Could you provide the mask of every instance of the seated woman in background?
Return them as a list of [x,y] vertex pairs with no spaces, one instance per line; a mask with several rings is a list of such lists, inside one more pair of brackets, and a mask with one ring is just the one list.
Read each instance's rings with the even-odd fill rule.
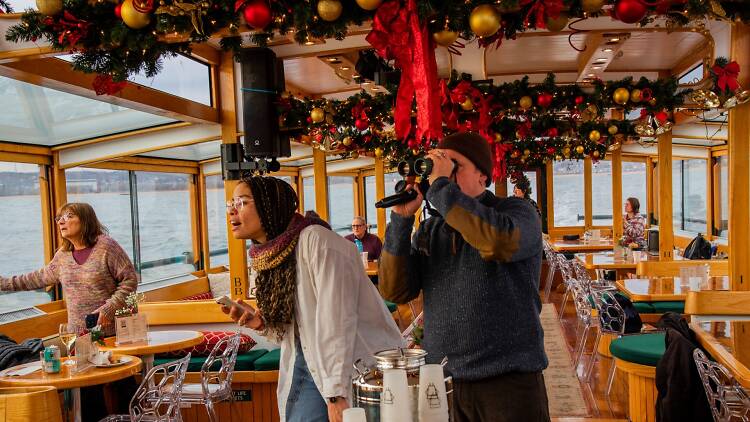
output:
[[639,246],[643,247],[646,243],[644,238],[645,226],[645,219],[639,212],[640,204],[638,199],[633,197],[628,197],[624,205],[625,207],[625,214],[623,218],[623,236],[625,239],[625,244],[637,243]]
[[85,318],[87,314],[98,313],[98,322],[106,334],[114,334],[114,317],[115,311],[125,306],[125,298],[131,293],[136,291],[138,282],[134,266],[125,252],[116,241],[107,235],[107,231],[99,221],[92,207],[85,203],[70,203],[63,206],[55,219],[63,239],[62,245],[56,252],[51,262],[41,269],[28,274],[9,277],[0,276],[0,291],[34,290],[61,283],[66,304],[69,324],[77,331],[85,329]]
[[529,179],[525,175],[521,175],[515,182],[514,192],[514,196],[528,201],[534,206],[541,219],[541,211],[538,205],[531,197],[532,190]]

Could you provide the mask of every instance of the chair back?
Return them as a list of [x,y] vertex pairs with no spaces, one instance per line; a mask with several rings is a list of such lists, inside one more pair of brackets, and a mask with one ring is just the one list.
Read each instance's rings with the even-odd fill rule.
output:
[[750,420],[750,398],[740,385],[724,366],[710,359],[697,347],[693,352],[693,357],[699,373],[713,417],[715,422],[737,420],[746,421]]
[[36,386],[34,387],[10,387],[0,388],[0,420],[7,422],[25,422],[29,421],[40,422],[63,422],[58,392],[55,387],[47,386]]
[[621,336],[625,333],[626,319],[626,314],[624,310],[617,301],[615,296],[615,292],[610,290],[592,290],[592,295],[595,306],[599,315],[599,319],[600,329],[603,334],[612,334],[617,336]]
[[556,253],[555,258],[556,256],[556,263],[563,277],[563,280],[566,284],[571,282],[574,278],[573,273],[570,262],[564,255],[560,253]]
[[178,360],[153,367],[146,375],[130,402],[129,410],[131,421],[139,421],[143,420],[163,422],[181,421],[180,404],[183,383],[187,370],[191,354]]
[[577,279],[571,279],[570,284],[577,316],[580,321],[584,323],[588,323],[591,321],[592,311],[591,302],[590,304],[589,297],[590,291],[587,284]]
[[636,266],[636,273],[638,276],[651,277],[680,277],[680,268],[698,266],[708,264],[710,276],[725,276],[729,275],[729,264],[728,260],[678,260],[674,261],[641,261]]
[[[203,394],[206,399],[211,396],[218,397],[222,397],[231,395],[231,384],[241,339],[241,333],[236,333],[235,335],[220,340],[214,347],[201,368],[201,382]],[[219,384],[219,389],[211,394],[208,385],[211,384]],[[212,372],[210,369],[217,362],[222,362],[218,371]]]
[[576,278],[580,280],[584,280],[588,283],[592,282],[591,276],[582,264],[578,259],[571,260],[571,264],[575,273]]

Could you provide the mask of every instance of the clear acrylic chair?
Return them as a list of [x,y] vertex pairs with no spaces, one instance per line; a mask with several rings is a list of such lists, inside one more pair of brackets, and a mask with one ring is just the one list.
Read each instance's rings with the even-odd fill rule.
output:
[[565,284],[566,288],[562,301],[559,316],[560,321],[564,315],[565,309],[569,296],[571,296],[571,291],[572,285],[575,281],[570,261],[561,253],[555,253],[555,261],[557,269],[559,270],[562,276],[563,282]]
[[545,259],[548,264],[548,268],[545,283],[544,298],[544,302],[549,302],[551,291],[552,286],[554,279],[554,275],[557,269],[556,258],[556,253],[549,242],[545,239],[543,243],[544,248],[543,248]]
[[183,383],[187,370],[190,358],[190,353],[184,358],[171,362],[156,366],[149,370],[130,402],[128,415],[110,415],[99,422],[181,422],[180,402]]
[[590,300],[590,290],[585,282],[580,281],[576,279],[572,279],[570,283],[570,289],[574,303],[578,320],[576,330],[577,345],[575,353],[574,368],[577,368],[579,362],[584,352],[590,330],[596,324],[596,320],[593,318],[592,307]]
[[742,421],[746,422],[750,421],[750,398],[746,392],[724,366],[710,359],[697,347],[693,352],[693,357],[697,367],[711,410],[715,422]]
[[[216,344],[203,364],[201,370],[201,383],[184,383],[182,389],[181,404],[201,404],[205,406],[211,422],[217,422],[217,418],[214,407],[214,403],[233,398],[231,384],[241,339],[241,335],[238,333],[230,337],[224,338]],[[217,371],[211,371],[211,367],[217,362],[221,363]]]

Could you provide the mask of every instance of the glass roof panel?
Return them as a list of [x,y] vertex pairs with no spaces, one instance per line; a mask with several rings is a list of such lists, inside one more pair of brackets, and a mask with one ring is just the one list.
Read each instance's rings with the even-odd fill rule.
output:
[[140,154],[140,155],[144,156],[160,158],[174,159],[196,161],[201,161],[215,158],[220,156],[220,149],[221,141],[212,141],[192,145],[177,147],[156,151]]
[[10,5],[14,12],[18,13],[22,12],[26,9],[36,9],[36,4],[35,0],[9,0],[7,3]]
[[111,104],[104,102],[34,85],[0,76],[0,98],[3,98],[3,113],[0,113],[0,141],[51,146],[92,138],[175,122],[176,120]]

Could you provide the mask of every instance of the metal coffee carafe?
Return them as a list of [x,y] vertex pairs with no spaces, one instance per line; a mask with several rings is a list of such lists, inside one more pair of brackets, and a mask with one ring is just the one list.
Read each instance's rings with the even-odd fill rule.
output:
[[[392,349],[379,352],[374,355],[376,368],[367,368],[363,369],[359,367],[359,362],[354,364],[358,375],[353,381],[353,407],[359,407],[365,409],[367,422],[380,422],[380,404],[383,380],[383,370],[390,369],[404,369],[407,374],[407,379],[412,406],[411,407],[413,420],[418,422],[419,378],[419,368],[426,363],[425,359],[427,352],[420,349]],[[449,407],[452,408],[453,384],[451,376],[445,378]]]

